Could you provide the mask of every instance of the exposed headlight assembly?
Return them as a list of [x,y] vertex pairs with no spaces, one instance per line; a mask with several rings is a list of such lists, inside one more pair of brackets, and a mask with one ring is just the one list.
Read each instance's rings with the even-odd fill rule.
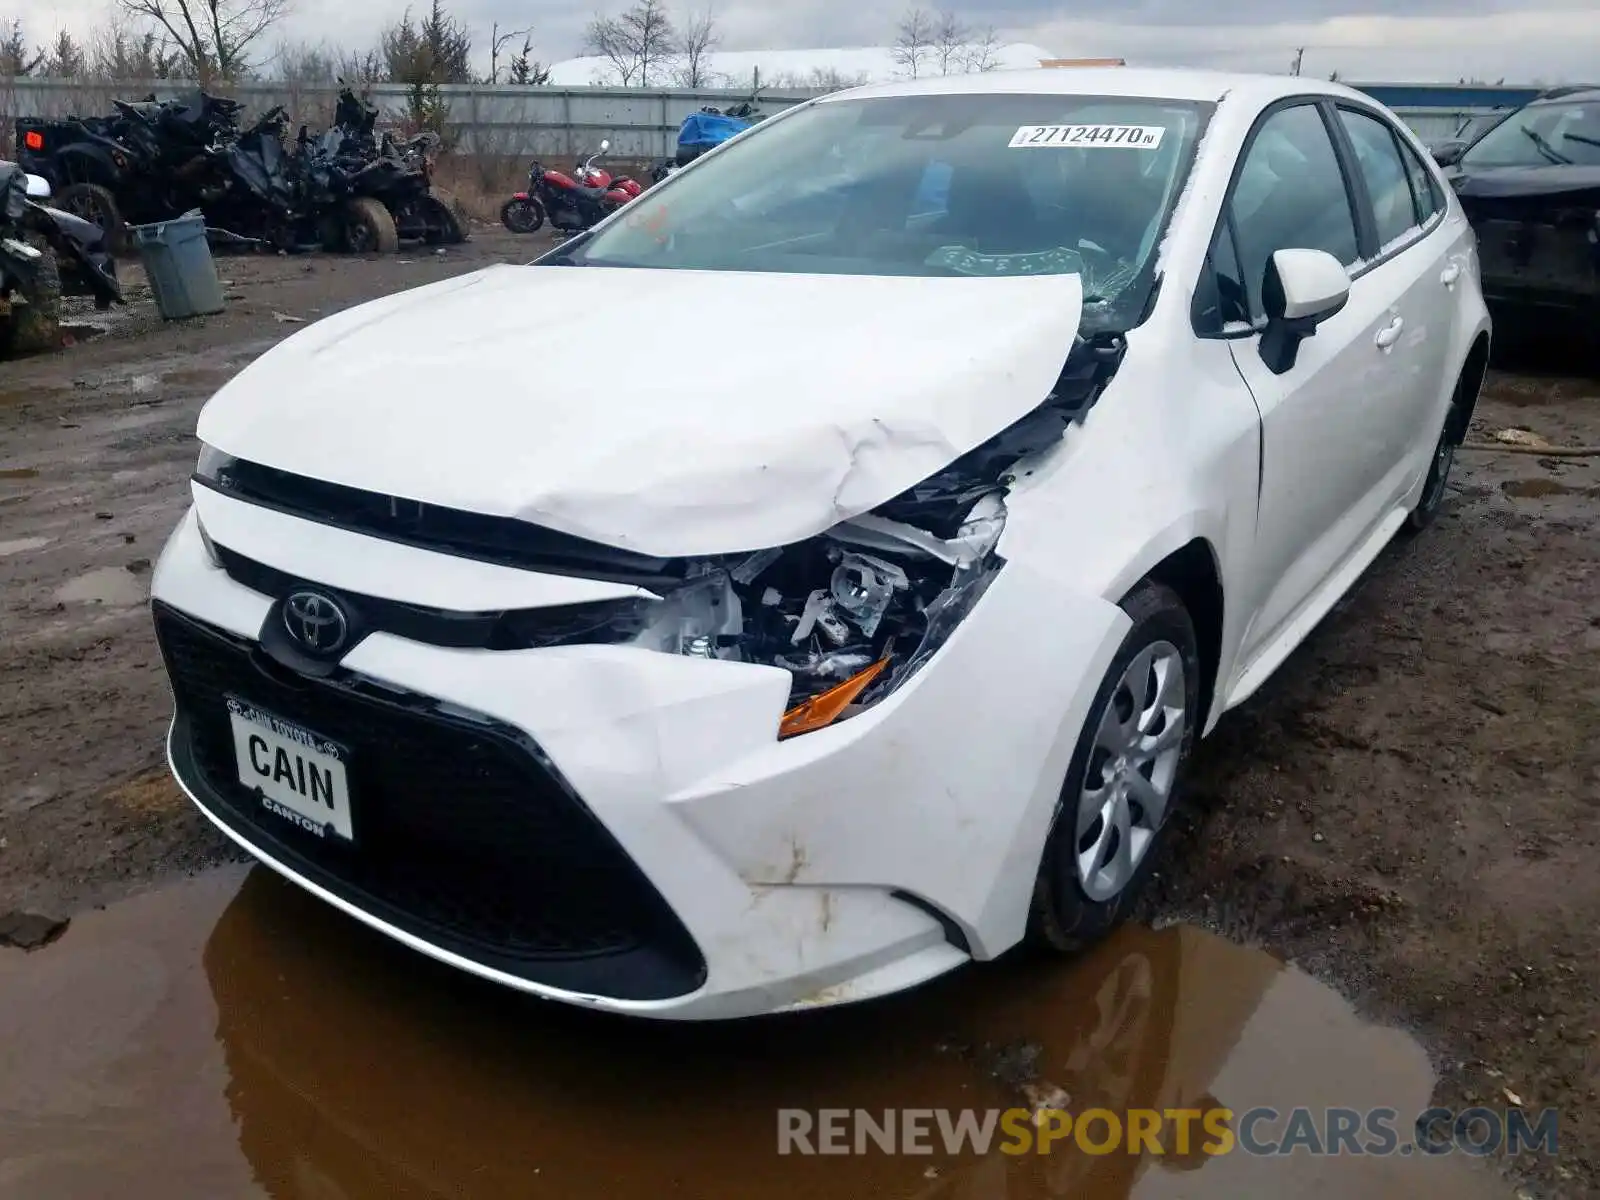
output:
[[977,501],[952,539],[942,539],[918,527],[870,515],[845,522],[818,538],[734,560],[693,563],[688,581],[658,601],[647,602],[644,625],[628,644],[676,654],[775,665],[792,675],[791,703],[780,724],[780,738],[820,729],[880,701],[909,679],[937,650],[976,603],[1003,564],[994,550],[1004,526],[1005,507],[996,491]]

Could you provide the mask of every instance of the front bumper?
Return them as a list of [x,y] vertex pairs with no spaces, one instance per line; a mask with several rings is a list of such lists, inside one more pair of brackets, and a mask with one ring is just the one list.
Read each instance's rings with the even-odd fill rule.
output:
[[[344,657],[335,680],[274,679],[251,651],[275,603],[211,565],[191,511],[164,550],[151,587],[179,705],[168,744],[175,775],[204,813],[257,858],[360,920],[433,957],[529,993],[616,1011],[681,1018],[726,1018],[865,999],[910,987],[969,960],[995,956],[1022,937],[1036,869],[1068,758],[1094,689],[1127,624],[1120,610],[1012,562],[934,660],[890,699],[840,725],[779,743],[774,734],[789,688],[784,671],[603,645],[495,652],[451,649],[375,632]],[[241,804],[224,762],[210,762],[197,729],[217,719],[214,697],[229,689],[317,732],[395,751],[366,778],[384,869],[321,860],[303,834]],[[393,546],[337,531],[214,495],[204,498],[216,541],[306,581],[422,603],[461,582],[527,587],[540,576]],[[232,660],[231,676],[198,688],[173,649],[185,636]],[[412,556],[406,576],[359,577],[392,551]]]

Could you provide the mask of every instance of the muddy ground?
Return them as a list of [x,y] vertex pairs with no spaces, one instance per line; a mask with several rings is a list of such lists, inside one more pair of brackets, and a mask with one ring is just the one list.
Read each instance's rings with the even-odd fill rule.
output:
[[[1357,590],[1249,705],[1227,717],[1197,757],[1192,814],[1146,915],[1156,924],[1184,919],[1262,947],[1341,989],[1364,1014],[1415,1031],[1435,1062],[1439,1103],[1561,1107],[1561,1156],[1509,1165],[1535,1194],[1583,1195],[1600,1185],[1600,871],[1595,870],[1600,777],[1599,459],[1463,451],[1445,512],[1432,530],[1391,547]],[[299,324],[365,299],[499,261],[521,261],[544,243],[483,229],[467,246],[370,260],[266,257],[221,260],[231,303],[223,316],[164,327],[137,285],[131,310],[61,353],[0,366],[0,914],[16,908],[72,916],[233,857],[223,840],[184,804],[159,769],[168,698],[144,606],[151,564],[185,500],[197,409],[224,379]],[[1561,445],[1600,445],[1600,381],[1586,376],[1496,372],[1478,409],[1475,439],[1518,425]]]

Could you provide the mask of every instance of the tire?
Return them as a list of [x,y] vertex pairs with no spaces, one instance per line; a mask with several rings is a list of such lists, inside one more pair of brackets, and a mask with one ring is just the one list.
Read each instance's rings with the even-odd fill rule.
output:
[[425,242],[430,245],[458,245],[468,241],[468,225],[464,210],[451,192],[433,186],[427,199],[432,210],[429,232],[425,237]]
[[37,283],[29,302],[19,304],[14,294],[9,317],[0,320],[0,359],[16,355],[54,351],[61,346],[60,312],[61,298],[61,284],[58,261],[53,250],[36,235],[27,235],[25,241],[44,251],[37,268]]
[[1427,475],[1417,502],[1407,517],[1404,529],[1407,534],[1418,533],[1430,526],[1442,507],[1456,448],[1465,435],[1465,421],[1462,416],[1476,398],[1464,395],[1467,384],[1464,377],[1458,383],[1450,406],[1446,412]]
[[[1180,801],[1180,773],[1203,719],[1198,710],[1201,678],[1197,639],[1192,619],[1175,591],[1148,580],[1136,587],[1120,605],[1133,622],[1099,687],[1073,753],[1036,882],[1028,935],[1033,944],[1061,953],[1076,953],[1105,937],[1126,917],[1157,863],[1173,825],[1172,816]],[[1156,740],[1122,759],[1127,769],[1119,776],[1100,733],[1109,720],[1109,739],[1119,751],[1127,746],[1118,731],[1130,728]],[[1161,813],[1155,819],[1121,781],[1136,774],[1148,781],[1138,789],[1152,799],[1165,791]],[[1129,677],[1137,678],[1140,663],[1144,664],[1145,720],[1132,713]],[[1120,808],[1128,817],[1129,838],[1114,832],[1117,822],[1097,814]],[[1089,783],[1102,783],[1103,803],[1085,800]],[[1126,846],[1134,849],[1128,861],[1114,852]],[[1119,719],[1124,708],[1132,714],[1127,722]],[[1173,681],[1173,671],[1180,666],[1181,680]],[[1080,844],[1094,852],[1079,854]]]
[[399,241],[393,216],[381,202],[371,197],[357,197],[348,201],[345,207],[345,249],[352,254],[390,254],[398,251]]
[[503,225],[509,230],[516,233],[535,233],[543,226],[546,216],[543,206],[535,199],[520,200],[515,198],[503,204],[500,215]]
[[52,206],[95,223],[103,230],[105,248],[113,254],[122,254],[127,248],[126,227],[113,193],[102,185],[89,183],[70,183],[48,201]]

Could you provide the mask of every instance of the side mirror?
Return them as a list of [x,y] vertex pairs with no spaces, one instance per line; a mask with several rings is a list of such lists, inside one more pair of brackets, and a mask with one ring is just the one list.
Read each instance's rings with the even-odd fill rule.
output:
[[1348,301],[1351,280],[1344,266],[1326,251],[1299,248],[1278,250],[1271,255],[1265,268],[1262,291],[1263,305],[1268,321],[1259,346],[1264,364],[1275,374],[1284,374],[1295,366],[1300,342],[1314,335],[1318,326],[1340,312]]
[[606,153],[609,149],[610,145],[609,139],[603,139],[599,145],[599,153],[602,154]]
[[1431,152],[1436,163],[1442,167],[1450,167],[1459,163],[1465,151],[1465,146],[1460,142],[1451,142],[1433,148]]
[[49,199],[52,194],[52,189],[48,180],[41,176],[29,173],[26,177],[25,186],[25,194],[28,199],[37,200]]

